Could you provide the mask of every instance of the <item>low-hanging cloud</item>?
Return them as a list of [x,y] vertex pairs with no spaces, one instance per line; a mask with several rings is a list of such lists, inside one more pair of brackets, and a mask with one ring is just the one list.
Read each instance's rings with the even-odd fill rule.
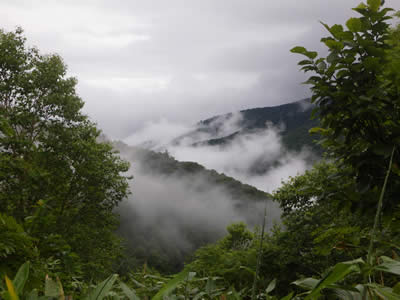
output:
[[[191,127],[186,127],[186,134],[181,135],[185,131],[185,126],[179,126],[180,131],[177,139],[173,139],[167,144],[168,137],[173,136],[170,130],[178,126],[164,120],[158,124],[156,136],[164,136],[166,139],[161,139],[162,143],[157,143],[150,133],[153,126],[144,128],[126,141],[131,144],[142,144],[142,140],[134,138],[146,136],[147,145],[154,150],[166,150],[179,161],[193,161],[199,163],[209,169],[214,169],[267,192],[271,192],[280,186],[282,181],[291,176],[295,176],[311,167],[313,153],[305,148],[300,151],[290,151],[286,149],[282,141],[281,133],[284,129],[284,124],[277,126],[268,123],[265,129],[243,131],[240,125],[243,119],[241,112],[217,117],[207,124],[199,123],[196,131]],[[206,141],[225,137],[235,135],[227,142],[220,145],[211,145]]]
[[268,199],[256,201],[235,198],[226,186],[212,182],[202,173],[184,174],[184,176],[173,173],[166,175],[156,169],[149,168],[146,162],[146,157],[140,149],[120,145],[118,147],[123,158],[131,162],[131,171],[134,178],[130,182],[130,187],[133,193],[129,198],[122,202],[118,209],[121,219],[120,231],[133,249],[143,248],[146,258],[152,250],[158,251],[157,255],[164,254],[169,260],[182,264],[186,256],[192,253],[195,249],[208,243],[214,242],[226,233],[226,227],[233,222],[245,222],[251,226],[260,225],[262,222],[264,207],[267,207],[267,228],[271,228],[275,222],[279,222],[280,210],[277,204]]

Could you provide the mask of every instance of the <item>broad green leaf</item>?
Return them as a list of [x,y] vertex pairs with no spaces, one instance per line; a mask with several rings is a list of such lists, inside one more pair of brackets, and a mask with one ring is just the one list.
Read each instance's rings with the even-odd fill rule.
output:
[[29,270],[30,264],[29,262],[25,262],[19,269],[13,281],[13,284],[17,293],[20,294],[22,293],[26,282],[29,276]]
[[337,52],[334,51],[332,52],[328,55],[326,59],[328,63],[336,63],[334,62],[338,61],[339,57],[337,53]]
[[294,292],[291,292],[291,293],[280,299],[281,300],[291,300],[293,296]]
[[45,283],[45,293],[44,291],[45,296],[50,297],[54,297],[62,299],[64,299],[64,292],[60,281],[58,277],[57,276],[57,280],[55,281],[48,276],[46,276]]
[[377,12],[378,11],[380,6],[381,6],[381,0],[367,0],[367,3],[369,7],[373,12]]
[[362,21],[358,18],[350,18],[346,23],[346,25],[351,32],[358,32],[362,31]]
[[5,275],[5,279],[8,292],[11,300],[19,300],[18,294],[17,294],[14,286],[11,280],[6,276]]
[[164,294],[167,294],[171,292],[176,288],[179,283],[186,280],[188,272],[190,271],[186,270],[183,270],[183,271],[177,274],[174,278],[167,282],[167,284],[161,289],[158,292],[152,299],[153,300],[162,300]]
[[329,271],[325,277],[321,279],[321,281],[315,286],[311,292],[304,300],[311,299],[315,299],[320,293],[320,291],[332,284],[337,282],[345,278],[349,274],[355,272],[360,272],[359,263],[364,263],[364,261],[360,259],[336,264],[331,271]]
[[299,46],[297,46],[293,48],[290,51],[293,53],[303,54],[307,52],[306,48]]
[[276,279],[273,279],[269,284],[266,289],[266,293],[268,294],[275,289],[276,285]]
[[37,289],[33,289],[29,294],[27,297],[27,300],[38,300],[38,298],[39,298]]
[[375,267],[374,269],[379,271],[400,275],[400,262],[392,259],[388,257],[384,256],[381,256],[383,257],[379,257],[383,260],[383,263]]
[[312,278],[305,278],[303,279],[297,280],[292,283],[302,288],[307,290],[311,290],[316,287],[320,280]]
[[339,24],[336,24],[331,27],[330,26],[330,31],[333,36],[335,37],[339,37],[342,32],[343,34],[343,26]]
[[117,274],[114,274],[110,276],[105,280],[96,286],[96,288],[87,296],[86,297],[87,300],[100,300],[106,297],[108,293],[112,288],[114,283],[116,280],[118,276]]
[[399,300],[400,297],[399,294],[393,293],[393,290],[390,288],[386,287],[382,287],[375,284],[369,284],[368,286],[372,287],[373,291],[379,296],[386,300]]
[[121,282],[119,283],[120,287],[123,292],[128,298],[130,300],[140,300],[140,298],[136,295],[135,291],[126,285],[125,283]]
[[303,65],[309,65],[313,63],[313,61],[309,60],[303,60],[299,62],[298,65],[302,66]]
[[306,48],[299,46],[292,48],[290,51],[293,53],[301,54],[306,56],[311,59],[313,59],[317,57],[318,53],[313,51],[308,51]]
[[400,282],[399,282],[393,287],[393,291],[395,294],[399,294],[400,296]]
[[332,39],[328,39],[323,42],[327,45],[326,46],[333,50],[337,50],[339,51],[343,49],[344,48],[344,44],[341,42],[340,42]]
[[363,3],[361,3],[355,8],[360,9],[366,9],[369,7],[367,6]]

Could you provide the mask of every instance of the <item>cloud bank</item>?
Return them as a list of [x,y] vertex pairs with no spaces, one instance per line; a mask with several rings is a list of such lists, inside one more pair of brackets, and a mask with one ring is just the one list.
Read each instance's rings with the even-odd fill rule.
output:
[[[308,87],[300,85],[307,77],[298,70],[299,57],[288,52],[293,46],[301,45],[324,52],[319,40],[328,34],[317,21],[321,20],[329,24],[344,23],[349,17],[357,15],[351,8],[359,4],[360,0],[340,0],[332,1],[310,0],[306,1],[290,0],[271,1],[259,0],[204,0],[200,1],[180,0],[115,1],[97,0],[66,0],[50,1],[2,0],[0,6],[0,27],[10,31],[19,25],[24,28],[30,44],[35,45],[44,52],[59,53],[69,66],[69,73],[79,78],[78,91],[86,103],[85,110],[99,125],[109,137],[126,138],[146,122],[154,122],[163,118],[179,123],[189,124],[209,116],[252,107],[276,105],[309,97]],[[386,4],[398,10],[400,6],[399,0],[387,0]]]

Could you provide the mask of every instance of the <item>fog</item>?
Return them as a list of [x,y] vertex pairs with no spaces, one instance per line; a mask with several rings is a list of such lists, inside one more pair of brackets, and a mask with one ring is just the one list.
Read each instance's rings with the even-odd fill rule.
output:
[[[265,130],[241,131],[241,123],[243,119],[241,113],[235,113],[214,118],[207,126],[201,123],[196,126],[187,126],[170,122],[165,119],[146,125],[125,140],[128,144],[145,146],[156,151],[167,151],[179,161],[193,161],[199,163],[209,169],[213,169],[251,185],[266,192],[271,192],[279,187],[282,181],[302,173],[311,167],[313,153],[306,148],[299,151],[289,151],[282,143],[281,131],[285,129],[285,124],[274,126],[268,123]],[[227,143],[219,145],[210,145],[204,141],[229,136],[239,132]],[[307,105],[302,102],[298,105]]]
[[179,269],[186,257],[199,247],[216,241],[226,234],[226,227],[233,222],[244,222],[251,227],[262,224],[264,207],[267,208],[266,228],[271,228],[274,224],[279,222],[280,212],[279,206],[266,197],[259,201],[251,201],[236,198],[224,185],[212,182],[203,174],[194,173],[165,175],[158,170],[149,168],[146,156],[136,148],[120,145],[118,147],[122,157],[131,163],[130,171],[133,178],[130,182],[132,194],[129,198],[122,202],[117,211],[121,217],[120,231],[137,257],[145,259],[152,257],[152,263],[163,260],[158,267],[165,267],[167,262],[169,268]]
[[[141,252],[135,252],[136,257],[150,258],[153,262],[159,260],[163,261],[156,267],[162,267],[168,262],[171,268],[179,269],[183,260],[199,247],[217,240],[226,234],[226,227],[233,222],[245,222],[251,227],[262,224],[264,207],[267,208],[267,230],[280,220],[280,210],[277,203],[266,197],[254,201],[247,199],[248,193],[238,198],[228,187],[241,185],[232,181],[225,183],[211,178],[217,173],[205,171],[195,164],[179,164],[176,160],[182,162],[196,162],[209,170],[213,170],[269,193],[275,190],[291,176],[295,176],[310,168],[313,160],[313,153],[308,149],[304,148],[299,151],[287,150],[282,140],[282,133],[285,129],[285,124],[274,125],[268,122],[263,129],[250,129],[242,113],[232,113],[205,120],[193,125],[173,122],[163,118],[156,122],[148,122],[123,141],[127,144],[119,144],[122,156],[132,163],[131,172],[134,177],[130,184],[133,194],[121,206],[119,210],[121,217],[121,231],[135,251],[141,248]],[[309,108],[306,103],[299,102],[299,110],[303,111]],[[184,171],[176,170],[185,165]],[[149,150],[139,150],[145,148]]]

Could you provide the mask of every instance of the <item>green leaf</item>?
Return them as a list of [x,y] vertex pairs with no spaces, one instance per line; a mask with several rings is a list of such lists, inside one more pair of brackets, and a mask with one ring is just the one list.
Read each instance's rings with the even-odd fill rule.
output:
[[318,54],[317,52],[309,51],[306,48],[299,46],[292,48],[290,51],[293,53],[301,54],[306,56],[312,59],[316,58]]
[[393,292],[400,295],[400,282],[398,282],[393,288]]
[[360,9],[366,9],[369,7],[367,6],[363,3],[361,3],[355,8]]
[[320,280],[313,278],[305,278],[303,279],[297,280],[292,283],[293,284],[298,286],[302,288],[307,290],[311,290],[315,288],[320,281]]
[[316,299],[320,292],[322,290],[330,285],[339,281],[345,278],[349,274],[355,272],[360,272],[359,263],[363,263],[365,262],[361,259],[336,264],[331,271],[329,271],[325,277],[321,279],[311,292],[304,300],[311,299]]
[[125,283],[121,282],[119,284],[121,289],[126,296],[127,296],[129,300],[140,300],[140,298],[136,295],[135,291],[126,285]]
[[116,280],[118,276],[117,274],[114,274],[110,276],[105,280],[97,285],[93,291],[87,295],[85,299],[90,300],[100,300],[106,297],[108,293],[112,288],[114,283]]
[[167,282],[167,284],[161,289],[158,292],[152,299],[153,300],[162,300],[164,294],[167,294],[171,292],[176,288],[179,283],[186,280],[189,270],[183,270],[183,271],[177,274],[174,278]]
[[339,51],[343,49],[344,47],[344,46],[343,42],[340,42],[332,39],[328,39],[323,42],[327,45],[326,46],[333,50],[337,50]]
[[381,5],[381,0],[367,0],[367,3],[369,7],[373,12],[377,12],[379,9]]
[[297,46],[295,47],[290,50],[292,53],[303,54],[307,52],[306,48],[299,46]]
[[350,18],[346,23],[346,25],[351,32],[358,32],[362,31],[363,26],[362,25],[362,21],[358,18]]
[[27,297],[27,300],[38,300],[39,296],[38,298],[38,293],[37,289],[33,289],[29,294]]
[[391,273],[396,275],[400,275],[400,262],[392,259],[389,257],[383,256],[379,257],[383,260],[383,263],[379,265],[374,268],[375,270],[384,272]]
[[338,24],[336,24],[331,27],[330,27],[329,31],[332,35],[333,36],[338,39],[342,39],[341,38],[343,34],[343,26]]
[[323,61],[319,63],[317,67],[318,67],[319,71],[323,71],[326,70],[327,66],[327,64]]
[[58,277],[57,276],[57,280],[55,281],[52,279],[47,275],[46,274],[45,285],[45,293],[44,291],[45,296],[49,297],[53,297],[57,298],[64,299],[64,292],[60,281]]
[[395,293],[393,293],[393,291],[391,288],[378,286],[377,284],[369,284],[367,285],[373,288],[374,293],[386,300],[399,300],[399,295]]
[[291,293],[280,299],[281,300],[288,300],[292,299],[294,292],[291,292]]
[[17,293],[20,294],[22,293],[26,282],[29,276],[29,270],[30,264],[29,262],[25,262],[19,269],[13,281],[13,284],[15,288]]
[[310,129],[309,132],[310,134],[314,134],[319,133],[317,134],[322,134],[327,131],[326,130],[326,129],[318,127],[314,127]]
[[309,65],[313,63],[313,61],[309,60],[303,60],[299,62],[298,65],[302,66],[303,65]]
[[269,284],[267,288],[266,289],[266,293],[268,294],[275,289],[276,285],[276,279],[273,279]]

